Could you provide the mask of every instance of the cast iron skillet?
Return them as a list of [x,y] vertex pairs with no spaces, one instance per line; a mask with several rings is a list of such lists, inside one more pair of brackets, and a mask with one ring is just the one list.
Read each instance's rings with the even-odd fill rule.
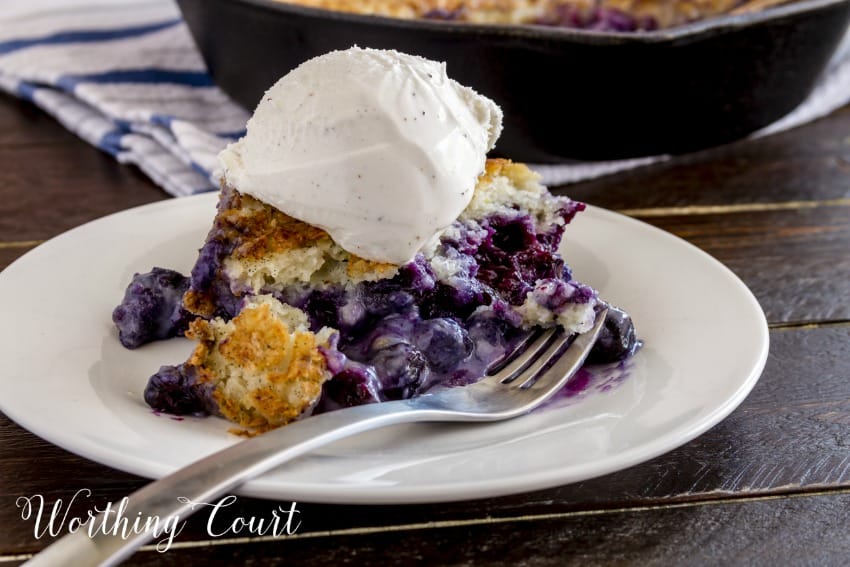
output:
[[489,26],[365,16],[301,7],[267,0],[178,0],[186,21],[217,84],[243,106],[252,110],[266,89],[287,72],[310,57],[351,46],[391,48],[447,62],[449,76],[494,99],[505,111],[505,129],[495,153],[530,162],[553,162],[571,159],[596,160],[693,151],[740,138],[788,113],[806,97],[848,26],[850,0],[803,0],[763,12],[739,16],[725,16],[662,31],[639,33],[603,33],[532,26]]

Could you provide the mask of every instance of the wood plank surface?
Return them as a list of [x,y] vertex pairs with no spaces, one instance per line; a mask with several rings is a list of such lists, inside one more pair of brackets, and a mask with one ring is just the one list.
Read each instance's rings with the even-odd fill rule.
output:
[[72,145],[32,145],[16,147],[0,147],[0,164],[15,164],[0,168],[0,240],[28,240],[45,239],[104,215],[134,206],[167,198],[163,192],[154,186],[135,169],[116,163],[111,157],[75,139]]
[[[425,527],[279,537],[219,539],[217,545],[176,546],[163,553],[148,547],[124,563],[135,567],[185,565],[379,565],[502,566],[531,565],[541,567],[623,565],[659,566],[682,565],[716,566],[747,565],[843,567],[850,555],[850,545],[846,533],[846,511],[850,504],[850,495],[841,490],[782,498],[744,498],[733,501],[709,501],[679,505],[664,505],[635,509],[512,517],[500,520],[483,519],[472,522],[440,522]],[[214,534],[225,529],[214,524]]]
[[771,324],[802,323],[850,319],[850,205],[850,199],[846,204],[750,212],[647,217],[642,220],[680,236],[713,256],[735,272],[754,293]]
[[55,120],[30,103],[13,97],[4,93],[0,93],[0,148],[7,147],[16,148],[29,145],[75,145],[80,142],[75,135],[58,125]]
[[850,553],[846,532],[847,509],[850,504],[850,494],[830,494],[774,500],[746,500],[633,510],[615,510],[589,514],[573,514],[552,518],[521,518],[500,523],[483,522],[410,531],[390,531],[372,535],[345,535],[313,540],[301,539],[188,549],[166,554],[144,553],[127,564],[132,565],[181,565],[190,560],[197,564],[231,561],[235,565],[261,560],[268,565],[328,564],[391,565],[444,565],[471,566],[484,564],[501,566],[532,565],[544,567],[630,564],[648,566],[691,565],[711,566],[744,565],[793,565],[844,566]]
[[18,258],[30,250],[34,248],[39,241],[28,241],[24,242],[5,243],[0,242],[0,270],[2,270]]
[[795,129],[756,140],[746,140],[672,159],[653,165],[555,189],[576,199],[607,208],[621,210],[679,207],[697,207],[826,201],[850,198],[850,108],[844,108],[829,117]]

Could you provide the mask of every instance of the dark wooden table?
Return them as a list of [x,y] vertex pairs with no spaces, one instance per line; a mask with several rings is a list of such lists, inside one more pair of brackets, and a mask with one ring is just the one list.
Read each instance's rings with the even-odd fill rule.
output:
[[[597,479],[544,491],[479,501],[413,506],[339,506],[298,503],[301,525],[296,536],[277,540],[212,539],[206,535],[205,517],[194,517],[167,554],[141,550],[128,565],[310,565],[314,564],[555,565],[633,564],[640,565],[847,565],[850,560],[850,108],[810,125],[765,139],[737,143],[632,172],[571,186],[567,191],[575,198],[629,214],[683,237],[719,259],[737,273],[755,292],[770,321],[771,351],[764,374],[747,400],[727,419],[686,446],[644,464]],[[47,238],[101,215],[168,197],[134,169],[123,166],[69,134],[50,118],[25,103],[0,96],[0,269]],[[49,537],[35,539],[32,522],[22,521],[16,498],[41,493],[49,503],[87,487],[101,506],[140,487],[147,481],[80,458],[39,439],[0,415],[0,565],[16,565],[49,543]],[[231,516],[267,516],[280,503],[239,497]]]

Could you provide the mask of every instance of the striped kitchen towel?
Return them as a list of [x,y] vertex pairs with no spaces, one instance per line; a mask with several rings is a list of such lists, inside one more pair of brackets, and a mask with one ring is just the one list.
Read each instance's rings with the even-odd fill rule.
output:
[[124,163],[135,164],[156,183],[173,195],[181,196],[211,190],[217,185],[213,177],[217,153],[229,142],[241,136],[249,115],[213,84],[175,4],[169,0],[27,0],[23,2],[4,2],[0,17],[0,89],[29,100],[57,118],[65,127]]
[[[0,11],[0,89],[38,105],[83,139],[115,157],[119,162],[134,164],[170,194],[181,196],[215,189],[216,155],[226,144],[242,136],[249,114],[214,85],[173,0],[5,0]],[[826,114],[850,101],[850,39],[845,39],[814,92],[796,111],[756,135],[762,135],[797,126]],[[587,179],[663,160],[665,155],[631,160],[537,167],[548,184],[557,184]]]

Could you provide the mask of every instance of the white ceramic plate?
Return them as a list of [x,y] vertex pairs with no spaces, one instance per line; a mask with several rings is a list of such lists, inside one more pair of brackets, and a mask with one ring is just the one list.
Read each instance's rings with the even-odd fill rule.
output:
[[[608,473],[642,462],[684,444],[723,419],[743,400],[758,379],[767,357],[768,335],[764,315],[752,294],[727,268],[693,246],[656,228],[614,213],[590,207],[568,227],[565,254],[577,278],[599,289],[603,297],[629,311],[646,346],[631,360],[625,379],[611,380],[513,421],[484,425],[421,424],[388,428],[331,445],[244,485],[241,494],[291,500],[344,503],[401,503],[447,501],[509,494],[565,484]],[[34,249],[0,274],[0,312],[5,318],[0,330],[0,409],[17,423],[54,444],[100,463],[148,477],[158,477],[240,439],[227,433],[228,423],[218,418],[175,418],[154,414],[141,399],[147,378],[163,364],[182,362],[192,348],[185,338],[151,344],[134,351],[121,348],[110,316],[132,275],[158,265],[189,272],[214,214],[215,196],[207,195],[153,204],[115,214],[72,230]]]

